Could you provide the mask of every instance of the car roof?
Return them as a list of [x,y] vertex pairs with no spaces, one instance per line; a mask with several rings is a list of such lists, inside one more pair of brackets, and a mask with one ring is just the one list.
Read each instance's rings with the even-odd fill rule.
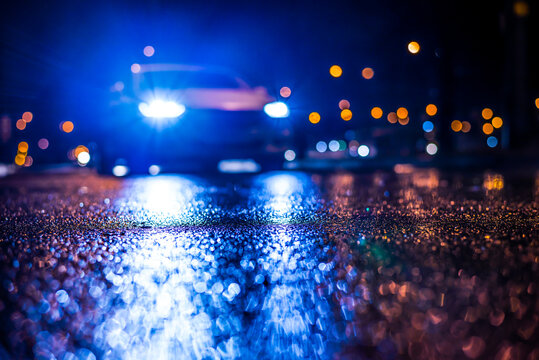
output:
[[173,63],[154,63],[150,64],[139,64],[141,70],[133,75],[141,75],[147,72],[154,72],[177,71],[186,72],[201,73],[220,74],[229,76],[235,79],[242,88],[250,88],[247,82],[235,73],[232,71],[223,67],[211,66],[204,66],[183,64]]

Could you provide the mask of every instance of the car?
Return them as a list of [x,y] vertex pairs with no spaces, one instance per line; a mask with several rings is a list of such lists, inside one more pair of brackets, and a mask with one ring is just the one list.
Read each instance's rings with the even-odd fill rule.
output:
[[242,79],[226,69],[177,64],[135,64],[131,67],[132,79],[129,84],[118,83],[114,85],[113,92],[116,96],[111,102],[110,108],[99,143],[102,171],[120,176],[129,173],[147,173],[179,171],[185,172],[210,171],[217,169],[224,172],[255,172],[265,168],[277,168],[281,166],[292,135],[290,112],[287,104],[270,96],[265,87],[251,87]]

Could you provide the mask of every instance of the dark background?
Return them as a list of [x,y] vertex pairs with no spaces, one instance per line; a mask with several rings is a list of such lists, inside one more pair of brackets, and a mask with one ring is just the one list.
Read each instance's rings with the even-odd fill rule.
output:
[[[529,2],[529,15],[520,18],[514,14],[514,1],[382,1],[177,1],[51,1],[5,1],[1,8],[0,113],[16,121],[23,111],[32,111],[36,119],[26,131],[27,136],[55,138],[74,137],[80,142],[92,140],[92,128],[99,124],[113,84],[119,80],[128,81],[130,64],[137,62],[174,62],[226,66],[242,74],[251,85],[263,85],[276,97],[281,86],[291,86],[293,94],[289,101],[296,125],[305,129],[313,139],[322,134],[340,135],[348,128],[358,129],[372,121],[369,114],[371,106],[381,106],[384,110],[383,122],[388,111],[404,105],[410,110],[410,118],[420,126],[420,114],[428,103],[438,104],[441,123],[448,127],[453,119],[476,121],[482,108],[489,106],[503,117],[506,126],[502,135],[503,149],[529,148],[536,138],[538,113],[533,100],[539,96],[538,79],[538,10],[536,2]],[[351,101],[354,118],[348,124],[340,120],[337,104],[342,97]],[[58,122],[71,119],[76,125],[73,134],[62,134],[58,129]],[[323,116],[319,126],[311,126],[306,119],[310,111],[318,111]],[[328,70],[333,63],[341,65],[345,74],[337,79],[329,77]],[[414,56],[407,51],[407,44],[412,40],[420,42],[421,52]],[[449,133],[439,135],[450,151],[458,150]],[[367,65],[376,71],[373,80],[363,80],[360,72]],[[156,52],[152,58],[145,58],[141,50],[147,45],[155,46]]]

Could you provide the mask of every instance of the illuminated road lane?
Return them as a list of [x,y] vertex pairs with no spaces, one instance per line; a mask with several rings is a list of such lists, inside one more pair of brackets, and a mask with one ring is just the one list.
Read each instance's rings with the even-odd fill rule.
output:
[[523,180],[492,173],[462,176],[400,166],[394,172],[369,175],[335,174],[273,173],[247,177],[211,179],[182,176],[162,176],[122,180],[89,176],[18,176],[0,181],[1,221],[0,357],[33,357],[41,359],[167,359],[174,358],[219,359],[248,358],[270,359],[337,358],[341,359],[446,358],[490,358],[512,354],[538,356],[537,259],[539,181],[529,177]]

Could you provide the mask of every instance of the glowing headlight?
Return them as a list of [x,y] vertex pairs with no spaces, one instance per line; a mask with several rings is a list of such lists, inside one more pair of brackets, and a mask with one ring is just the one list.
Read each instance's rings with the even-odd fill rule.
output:
[[182,115],[185,111],[185,106],[177,103],[173,101],[153,100],[149,104],[144,102],[140,103],[138,107],[140,111],[145,117],[152,118],[176,118]]
[[264,112],[269,116],[273,118],[284,118],[289,116],[289,111],[288,107],[285,103],[281,102],[271,102],[273,103],[266,104],[264,107]]

